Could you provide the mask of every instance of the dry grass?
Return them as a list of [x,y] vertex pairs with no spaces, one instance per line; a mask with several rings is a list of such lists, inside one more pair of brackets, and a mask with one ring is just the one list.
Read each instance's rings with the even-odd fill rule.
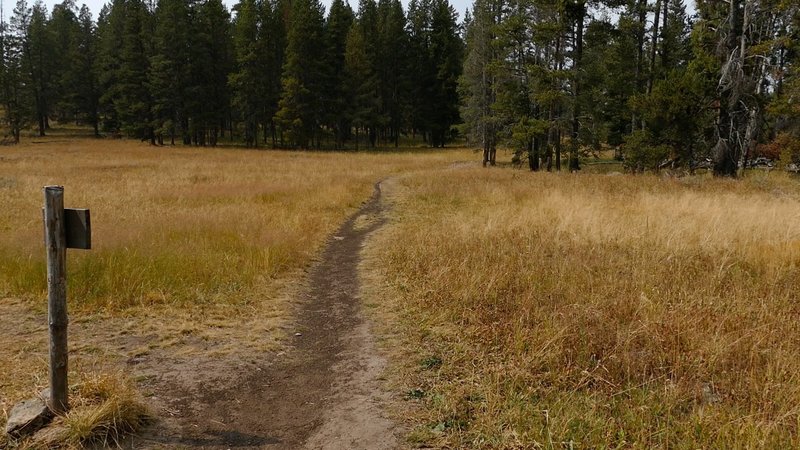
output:
[[389,301],[415,365],[406,367],[404,382],[410,398],[420,398],[421,409],[414,416],[418,426],[410,437],[413,443],[451,448],[800,448],[800,218],[800,187],[797,180],[781,174],[754,174],[741,182],[706,178],[675,178],[529,173],[513,170],[466,169],[431,172],[404,178],[395,189],[394,223],[373,240],[368,252],[378,267],[369,271],[371,304]]
[[97,375],[81,373],[76,378],[81,381],[74,384],[70,393],[70,410],[66,415],[55,418],[50,426],[35,436],[18,441],[0,441],[11,448],[82,448],[93,445],[104,447],[119,446],[121,441],[127,434],[137,432],[146,425],[153,417],[135,388],[133,382],[121,372]]
[[41,185],[65,184],[67,206],[92,208],[95,248],[90,252],[73,251],[69,263],[69,290],[77,305],[119,310],[134,306],[173,305],[212,303],[244,304],[256,300],[260,293],[252,289],[257,283],[276,278],[307,263],[327,233],[371,193],[374,181],[398,170],[433,162],[414,154],[391,155],[266,152],[251,151],[154,148],[134,142],[80,140],[18,146],[4,150],[0,164],[0,231],[0,296],[40,297],[45,291],[41,242]]
[[124,435],[138,431],[152,418],[148,409],[142,402],[132,384],[122,373],[113,375],[95,376],[90,378],[77,386],[73,403],[70,412],[61,420],[64,430],[63,437],[59,440],[75,446],[95,443],[104,445],[117,444]]
[[[291,310],[291,297],[304,268],[309,265],[328,235],[372,193],[374,182],[393,174],[446,163],[464,154],[455,152],[318,153],[152,147],[138,142],[55,138],[3,148],[0,154],[0,362],[0,410],[5,411],[46,383],[45,269],[41,222],[42,186],[50,183],[65,185],[65,206],[91,208],[94,247],[91,251],[70,250],[68,256],[71,368],[91,374],[114,371],[123,360],[147,366],[147,356],[156,351],[167,361],[187,361],[200,356],[213,361],[229,353],[240,353],[245,364],[253,358],[247,352],[276,348]],[[71,379],[80,383],[82,376],[76,372]]]

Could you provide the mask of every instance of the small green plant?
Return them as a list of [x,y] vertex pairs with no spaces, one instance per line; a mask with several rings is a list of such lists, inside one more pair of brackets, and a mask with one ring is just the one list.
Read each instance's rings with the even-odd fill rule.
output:
[[426,397],[428,393],[424,390],[419,388],[415,388],[410,390],[409,390],[405,396],[409,399],[421,399]]
[[442,364],[442,359],[435,355],[429,357],[422,360],[421,365],[425,370],[431,370],[439,368]]

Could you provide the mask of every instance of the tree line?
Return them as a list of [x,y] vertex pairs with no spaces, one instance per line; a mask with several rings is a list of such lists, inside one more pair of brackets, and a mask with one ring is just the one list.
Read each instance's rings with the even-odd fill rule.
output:
[[565,158],[569,169],[578,170],[580,155],[614,147],[630,170],[657,169],[666,165],[694,168],[709,159],[716,175],[734,176],[747,160],[761,154],[790,149],[793,162],[800,163],[800,68],[798,64],[800,8],[795,0],[697,0],[697,12],[690,17],[682,0],[475,0],[472,13],[466,19],[466,57],[460,87],[464,99],[462,114],[469,140],[484,147],[484,164],[494,164],[497,145],[507,145],[515,149],[516,160],[527,160],[531,170],[560,168]]
[[41,0],[29,6],[26,0],[19,0],[8,21],[0,20],[0,87],[8,136],[18,143],[21,131],[34,126],[39,135],[46,135],[51,120],[91,125],[96,135],[111,133],[148,140],[154,144],[216,145],[222,138],[241,140],[247,145],[298,148],[398,145],[402,135],[421,139],[433,146],[442,146],[452,137],[459,118],[458,80],[461,74],[464,48],[457,14],[447,0],[412,0],[406,12],[398,0],[360,0],[357,13],[343,0],[333,0],[327,15],[319,0],[241,0],[230,13],[220,0],[114,0],[102,8],[95,22],[87,6],[77,7],[74,0],[64,0],[49,13]]

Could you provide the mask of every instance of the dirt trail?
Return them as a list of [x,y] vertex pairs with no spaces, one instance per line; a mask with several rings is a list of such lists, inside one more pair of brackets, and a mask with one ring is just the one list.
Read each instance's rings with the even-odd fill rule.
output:
[[[371,199],[333,235],[308,276],[308,286],[296,311],[295,336],[289,350],[270,357],[274,362],[245,369],[230,381],[218,380],[221,384],[198,382],[193,386],[176,382],[164,389],[167,377],[162,375],[162,387],[153,387],[175,413],[131,446],[214,448],[325,449],[388,449],[397,447],[396,428],[384,415],[381,406],[388,394],[382,391],[378,380],[386,363],[374,347],[374,342],[362,313],[359,298],[358,266],[362,244],[368,235],[383,224],[380,183]],[[184,373],[176,377],[185,380],[193,375]]]

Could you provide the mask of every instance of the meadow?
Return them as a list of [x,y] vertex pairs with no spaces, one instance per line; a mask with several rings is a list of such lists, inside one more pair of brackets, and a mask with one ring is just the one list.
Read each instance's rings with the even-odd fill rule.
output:
[[0,410],[46,386],[46,292],[41,219],[42,185],[63,184],[67,207],[89,207],[93,213],[93,250],[70,250],[68,265],[71,330],[71,387],[74,405],[62,442],[75,445],[126,413],[134,422],[146,416],[153,375],[184,363],[183,370],[251,370],[253,355],[280,351],[290,330],[294,295],[327,239],[373,192],[375,182],[381,180],[389,220],[368,242],[362,259],[363,299],[393,367],[387,375],[401,398],[394,418],[410,424],[407,445],[446,448],[795,448],[800,446],[800,309],[797,292],[800,268],[800,186],[797,179],[784,173],[751,172],[742,180],[608,173],[532,173],[507,166],[483,170],[470,150],[340,153],[153,147],[137,142],[53,137],[2,149],[0,162]]
[[41,214],[43,184],[64,184],[66,207],[88,207],[92,210],[95,246],[90,252],[72,251],[69,263],[69,290],[77,308],[99,308],[110,311],[158,305],[182,307],[215,304],[245,305],[259,298],[255,285],[269,282],[309,262],[326,236],[372,192],[374,182],[393,173],[432,162],[415,154],[344,154],[157,148],[129,141],[87,141],[22,145],[3,152],[0,168],[0,207],[4,211],[0,219],[0,294],[34,298],[44,293]]
[[444,448],[794,448],[800,447],[800,278],[800,186],[797,179],[781,173],[751,172],[742,180],[719,180],[706,176],[684,177],[536,173],[463,167],[459,170],[435,171],[399,178],[392,188],[392,223],[371,242],[363,268],[370,303],[384,324],[388,342],[403,342],[395,359],[404,363],[395,380],[412,406],[410,445]]
[[[287,321],[291,320],[292,294],[324,242],[340,223],[372,194],[375,182],[394,174],[449,162],[460,153],[419,151],[358,153],[293,152],[171,147],[153,147],[137,141],[64,138],[57,135],[1,149],[0,156],[0,370],[0,410],[6,413],[16,402],[47,386],[46,280],[41,215],[43,185],[65,185],[65,207],[88,207],[92,212],[93,242],[92,250],[69,250],[67,266],[70,322],[71,382],[77,396],[84,386],[133,384],[149,361],[165,357],[176,364],[196,358],[217,359],[280,348]],[[127,372],[125,362],[135,362],[140,371]],[[0,414],[0,426],[6,422],[5,414]]]

